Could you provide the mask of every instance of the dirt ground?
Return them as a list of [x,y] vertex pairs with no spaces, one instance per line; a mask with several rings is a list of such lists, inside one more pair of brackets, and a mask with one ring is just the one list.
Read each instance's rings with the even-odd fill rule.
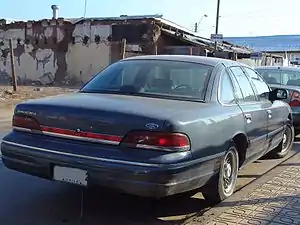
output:
[[15,105],[23,101],[40,98],[48,96],[51,96],[63,94],[77,90],[79,88],[72,88],[52,87],[48,87],[26,86],[20,86],[18,87],[16,92],[13,92],[13,88],[10,86],[0,86],[0,120],[11,117]]

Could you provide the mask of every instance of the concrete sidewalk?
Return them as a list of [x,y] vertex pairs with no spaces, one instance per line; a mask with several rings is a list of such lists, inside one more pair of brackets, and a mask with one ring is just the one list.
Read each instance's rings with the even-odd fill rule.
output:
[[201,216],[191,221],[187,221],[187,225],[205,225],[228,225],[239,224],[244,225],[248,224],[259,225],[285,225],[300,224],[300,153],[297,154],[258,179],[249,185],[237,192],[231,197],[208,211]]

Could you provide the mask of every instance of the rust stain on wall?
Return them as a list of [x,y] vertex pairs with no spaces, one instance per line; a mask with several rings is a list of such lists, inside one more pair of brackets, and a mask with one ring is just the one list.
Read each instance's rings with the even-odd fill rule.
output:
[[[66,54],[68,51],[68,46],[69,44],[72,40],[72,34],[74,30],[75,26],[72,24],[64,24],[62,28],[63,30],[64,35],[61,41],[56,45],[55,44],[56,49],[54,49],[55,55],[55,57],[54,57],[57,62],[58,69],[57,70],[55,74],[54,83],[61,83],[66,82],[65,77],[66,77],[67,67],[66,58]],[[57,29],[55,33],[55,34],[57,38]]]

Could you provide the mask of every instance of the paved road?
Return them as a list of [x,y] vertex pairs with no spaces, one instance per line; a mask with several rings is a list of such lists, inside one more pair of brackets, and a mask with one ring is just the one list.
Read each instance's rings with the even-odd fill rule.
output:
[[[100,189],[96,191],[84,190],[78,187],[53,182],[33,177],[6,169],[0,162],[0,176],[1,180],[0,191],[0,213],[1,223],[8,225],[17,224],[27,225],[32,224],[102,224],[110,224],[108,225],[120,224],[124,225],[131,224],[178,224],[183,223],[186,218],[191,218],[210,205],[209,202],[205,201],[199,193],[190,198],[186,197],[174,197],[158,201],[153,201],[146,199],[119,194]],[[259,160],[245,168],[240,174],[238,185],[239,189],[280,163],[282,160]],[[300,151],[300,143],[296,143],[293,152]],[[82,205],[83,207],[83,219],[80,221]],[[6,133],[0,133],[0,138]],[[83,195],[83,204],[80,203]]]

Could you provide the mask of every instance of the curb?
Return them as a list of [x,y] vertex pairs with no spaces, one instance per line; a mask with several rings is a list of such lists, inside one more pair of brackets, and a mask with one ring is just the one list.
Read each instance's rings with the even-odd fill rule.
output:
[[210,224],[214,224],[215,219],[233,207],[238,204],[239,201],[257,189],[268,181],[272,179],[272,178],[288,168],[292,164],[299,163],[300,159],[300,153],[298,152],[293,156],[275,167],[264,175],[243,188],[235,193],[230,197],[222,202],[218,204],[206,211],[202,214],[188,220],[183,224],[190,225],[198,225],[200,224],[205,225]]

